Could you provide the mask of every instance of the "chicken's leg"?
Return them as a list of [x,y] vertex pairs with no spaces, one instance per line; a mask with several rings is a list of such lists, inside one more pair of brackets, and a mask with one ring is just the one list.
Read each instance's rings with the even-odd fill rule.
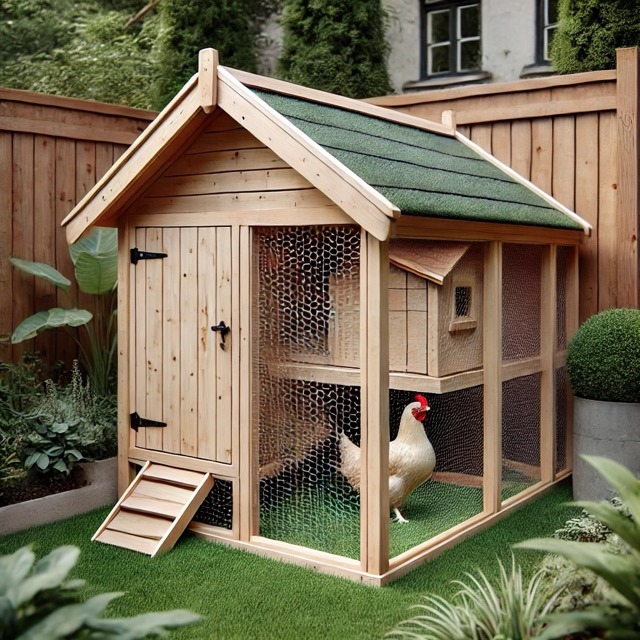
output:
[[403,517],[398,508],[394,506],[394,511],[396,515],[396,516],[395,520],[401,523],[408,523],[409,521]]

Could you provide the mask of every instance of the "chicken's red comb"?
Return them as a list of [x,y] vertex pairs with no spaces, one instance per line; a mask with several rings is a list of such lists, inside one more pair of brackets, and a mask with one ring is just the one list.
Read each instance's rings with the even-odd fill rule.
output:
[[414,397],[415,400],[420,402],[422,407],[427,407],[429,406],[427,400],[424,396],[420,394],[416,394]]

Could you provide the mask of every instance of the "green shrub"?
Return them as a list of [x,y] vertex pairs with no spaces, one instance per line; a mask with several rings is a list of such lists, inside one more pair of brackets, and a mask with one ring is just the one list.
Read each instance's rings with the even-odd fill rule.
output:
[[569,345],[567,360],[567,372],[575,395],[584,398],[598,400],[624,402],[640,402],[640,322],[640,309],[611,309],[594,315],[581,325]]
[[386,63],[389,49],[385,36],[385,13],[379,0],[290,0],[286,3],[282,23],[284,28],[282,53],[279,61],[278,72],[283,79],[306,86],[355,98],[362,98],[390,93],[391,89]]
[[640,1],[633,0],[560,0],[558,27],[551,46],[551,53],[554,69],[561,73],[573,73],[604,69],[616,69],[616,48],[640,46]]
[[160,29],[155,48],[157,59],[156,79],[153,88],[153,104],[156,109],[162,109],[182,87],[198,68],[198,52],[209,46],[218,50],[222,64],[254,73],[257,67],[256,30],[252,12],[256,0],[192,0],[188,3],[181,0],[163,0],[159,5]]
[[123,595],[119,593],[100,594],[85,600],[82,596],[83,580],[68,580],[68,574],[75,565],[79,556],[79,549],[72,546],[64,546],[56,549],[45,557],[36,562],[35,554],[26,546],[10,555],[0,557],[0,640],[56,640],[66,638],[101,640],[116,638],[123,640],[133,640],[151,637],[166,636],[167,629],[189,625],[199,621],[201,617],[189,611],[181,610],[143,614],[129,618],[101,618],[111,601]]

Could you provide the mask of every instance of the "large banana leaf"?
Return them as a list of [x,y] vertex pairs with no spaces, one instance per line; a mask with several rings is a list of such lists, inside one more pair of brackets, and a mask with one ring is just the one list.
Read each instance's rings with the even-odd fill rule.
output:
[[117,231],[115,228],[99,227],[94,227],[89,235],[81,239],[70,245],[69,249],[72,261],[75,265],[79,255],[82,253],[87,253],[93,256],[106,255],[117,255]]
[[70,253],[75,269],[75,276],[81,290],[86,293],[93,294],[104,294],[113,290],[117,281],[117,263],[118,259],[117,244],[117,231],[111,228],[95,227],[89,235],[70,246]]
[[71,282],[55,268],[45,263],[30,261],[11,257],[10,261],[19,270],[38,277],[55,285],[68,293]]
[[117,253],[112,256],[103,254],[95,256],[83,252],[78,255],[75,265],[75,273],[76,279],[81,290],[86,293],[93,294],[102,294],[107,293],[113,290],[117,281]]
[[83,325],[89,322],[93,316],[90,312],[82,309],[68,309],[54,308],[47,311],[41,311],[29,317],[20,323],[11,336],[11,341],[13,345],[35,337],[41,332],[48,329],[69,326],[75,327]]

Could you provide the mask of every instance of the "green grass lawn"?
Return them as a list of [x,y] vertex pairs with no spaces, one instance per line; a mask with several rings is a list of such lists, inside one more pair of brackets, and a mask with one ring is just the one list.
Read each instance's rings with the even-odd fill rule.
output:
[[[396,623],[412,614],[409,610],[427,591],[449,596],[456,590],[449,582],[478,567],[489,575],[495,575],[495,559],[509,560],[511,545],[526,538],[549,535],[577,510],[563,504],[571,499],[571,484],[565,482],[530,504],[384,588],[374,588],[202,541],[185,535],[170,553],[154,559],[129,551],[89,541],[108,511],[103,509],[68,520],[0,538],[0,554],[8,553],[26,544],[31,544],[39,557],[61,544],[74,544],[82,549],[80,560],[73,575],[87,580],[87,595],[109,591],[123,591],[127,594],[115,602],[109,610],[114,615],[132,615],[146,611],[187,608],[203,615],[206,619],[200,625],[175,631],[170,637],[209,640],[252,639],[341,640],[382,638]],[[541,556],[517,550],[516,556],[528,575],[534,570]]]

